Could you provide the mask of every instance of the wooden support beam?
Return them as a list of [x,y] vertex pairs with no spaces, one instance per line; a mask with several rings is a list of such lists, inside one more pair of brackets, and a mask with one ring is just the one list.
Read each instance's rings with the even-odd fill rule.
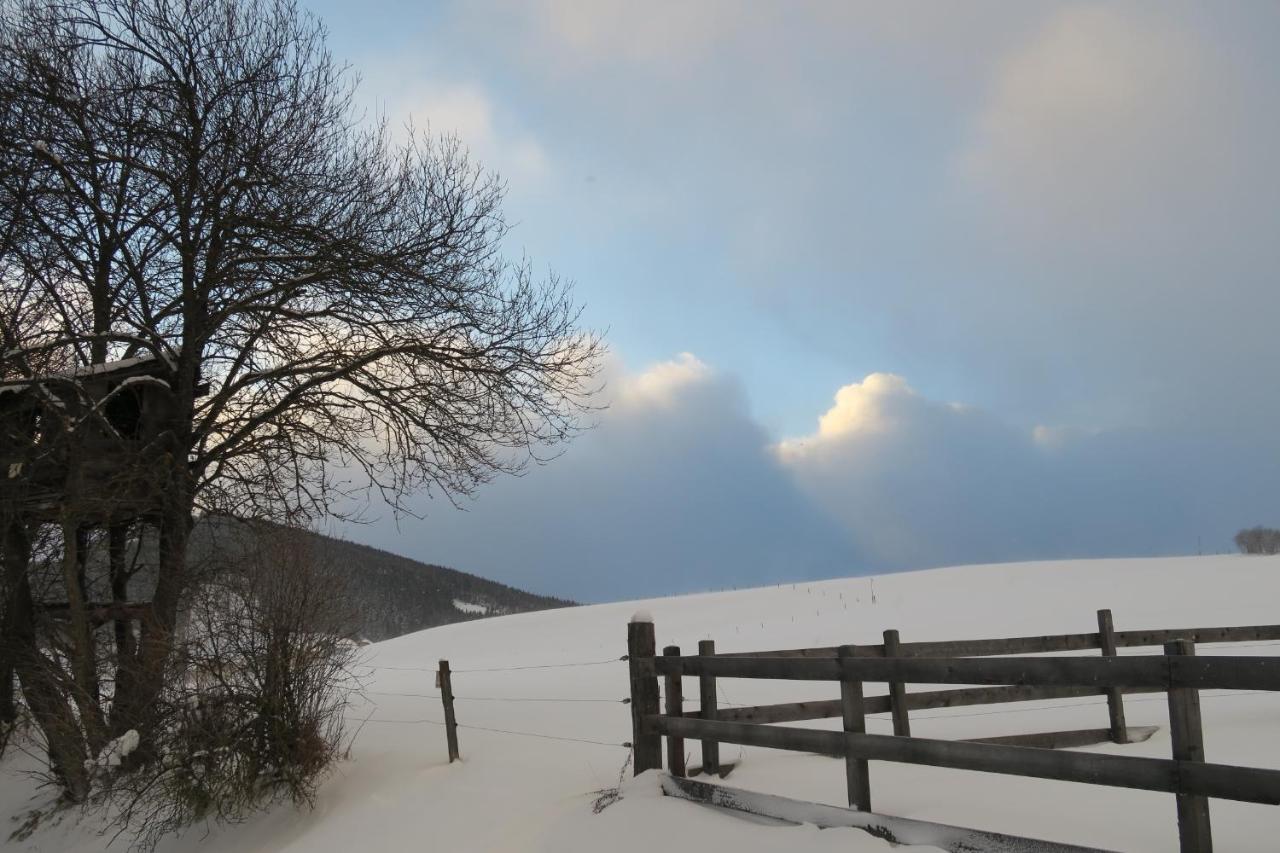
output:
[[[666,675],[665,686],[665,712],[668,717],[678,718],[683,716],[683,703],[682,676],[677,673]],[[667,769],[673,776],[682,777],[687,776],[684,748],[684,738],[677,736],[667,735]],[[667,657],[680,657],[680,649],[676,646],[667,646],[662,653]]]
[[[1123,701],[1123,690],[1117,686],[1110,686],[1106,691],[1110,728],[1110,736],[1113,743],[1121,744],[1129,742],[1127,731]],[[1104,657],[1116,657],[1117,649],[1112,614],[1109,609],[1100,609],[1097,613],[1101,651]]]
[[[700,715],[701,719],[714,720],[718,717],[716,680],[713,675],[699,675]],[[719,743],[711,739],[702,739],[701,744],[702,761],[701,768],[703,773],[707,775],[716,774],[720,772]],[[698,656],[706,657],[715,655],[715,644],[713,640],[701,640],[698,646]]]
[[[848,804],[862,812],[871,812],[868,765],[866,760],[852,751],[846,751],[845,755]],[[862,734],[866,732],[862,682],[847,676],[841,683],[841,694],[843,727],[845,734]],[[840,659],[851,658],[855,653],[855,646],[841,646],[838,653]]]
[[[1199,696],[1195,687],[1175,687],[1168,691],[1168,701],[1173,758],[1180,763],[1203,763],[1205,758]],[[1208,799],[1202,795],[1179,792],[1176,798],[1181,853],[1212,853],[1212,842]],[[1189,640],[1173,640],[1165,645],[1165,652],[1171,661],[1195,655],[1195,645]]]
[[[966,742],[996,744],[1054,749],[1075,748],[1111,742],[1111,732],[1109,728],[1092,729],[1034,733],[966,739]],[[1158,729],[1154,726],[1140,726],[1129,729],[1130,742],[1136,743],[1148,740]]]
[[1181,790],[1205,796],[1280,806],[1280,770],[1276,770],[1101,753],[1066,751],[1028,747],[838,732],[813,729],[655,716],[649,720],[655,731],[691,738],[714,738],[720,742],[844,757],[850,750],[865,760],[881,760],[1175,793]]
[[[912,642],[900,644],[900,657],[976,657],[1030,654],[1042,654],[1099,649],[1102,641],[1098,633],[1071,634],[1002,638]],[[1116,646],[1121,647],[1158,647],[1172,639],[1187,638],[1199,643],[1255,642],[1280,639],[1280,625],[1260,625],[1177,629],[1141,630],[1115,632]],[[720,657],[836,658],[838,646],[746,652],[722,653]],[[884,657],[883,645],[858,645],[858,657]]]
[[448,660],[439,660],[438,679],[442,701],[449,759],[450,763],[460,759],[457,732],[457,726],[454,705],[454,699],[452,691],[450,666]]
[[1058,657],[992,658],[870,658],[858,656],[827,660],[737,657],[696,658],[666,657],[653,659],[654,670],[660,674],[713,675],[720,677],[824,681],[844,680],[949,684],[1046,686],[1164,688],[1174,686],[1210,689],[1280,690],[1280,657],[1215,656],[1211,658],[1150,656],[1152,655],[1105,658]]
[[659,694],[657,680],[652,671],[652,662],[656,652],[655,630],[652,621],[644,620],[638,621],[634,616],[628,627],[628,651],[631,697],[633,760],[633,771],[636,776],[650,769],[662,769],[661,734],[648,730],[646,719],[659,713]]
[[[906,698],[905,685],[900,681],[890,681],[888,685],[888,694],[892,716],[894,733],[897,736],[910,736],[910,728],[908,708]],[[895,658],[901,656],[899,632],[895,629],[888,629],[883,632],[883,641],[884,657],[889,658]]]

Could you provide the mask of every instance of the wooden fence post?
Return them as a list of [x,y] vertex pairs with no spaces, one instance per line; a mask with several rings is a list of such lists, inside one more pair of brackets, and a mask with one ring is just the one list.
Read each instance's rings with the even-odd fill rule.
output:
[[454,705],[454,697],[452,691],[450,666],[448,660],[439,660],[438,678],[443,707],[449,758],[450,763],[460,759],[457,734],[457,726]]
[[[701,719],[714,721],[717,717],[717,696],[716,677],[704,674],[699,677]],[[719,743],[711,739],[703,739],[701,743],[702,759],[702,771],[704,775],[716,774],[720,771],[719,752]],[[715,656],[715,644],[713,640],[703,640],[698,643],[698,656]]]
[[636,776],[650,769],[662,769],[661,736],[646,729],[644,723],[645,717],[660,714],[659,695],[656,675],[651,672],[647,674],[642,672],[645,660],[652,662],[656,652],[655,628],[652,621],[638,614],[628,625],[628,654],[631,688],[631,707],[633,726],[633,771]]
[[[665,677],[666,704],[665,715],[671,717],[682,717],[683,713],[682,674],[672,674]],[[672,776],[683,777],[687,776],[684,751],[684,738],[667,735],[667,761],[668,771]],[[679,646],[666,646],[663,652],[663,656],[680,657]]]
[[[1199,696],[1196,688],[1171,686],[1168,692],[1168,700],[1173,757],[1178,762],[1203,762],[1205,758]],[[1212,853],[1212,844],[1208,798],[1201,795],[1176,793],[1180,846],[1181,853]],[[1165,655],[1191,656],[1195,654],[1195,644],[1189,640],[1175,640],[1164,644]]]
[[[905,685],[901,682],[889,682],[888,687],[889,698],[895,736],[910,737],[910,727],[908,709],[906,698]],[[883,632],[884,654],[886,658],[900,657],[900,641],[899,632],[895,629],[888,629]]]
[[[1111,687],[1106,690],[1111,740],[1115,743],[1122,744],[1129,742],[1123,702],[1123,690],[1118,687]],[[1101,652],[1103,656],[1113,657],[1118,655],[1111,609],[1099,609],[1097,616]]]
[[[870,812],[869,774],[867,760],[858,758],[846,739],[845,748],[846,776],[849,805],[859,811]],[[844,732],[862,734],[866,731],[864,702],[862,682],[844,675],[841,681],[841,695]],[[838,648],[838,659],[854,658],[856,646],[846,645]]]

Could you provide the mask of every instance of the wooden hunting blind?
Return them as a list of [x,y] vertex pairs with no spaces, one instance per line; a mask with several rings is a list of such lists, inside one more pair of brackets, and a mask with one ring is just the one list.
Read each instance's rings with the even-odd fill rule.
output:
[[151,517],[159,510],[167,442],[164,435],[171,429],[175,412],[168,380],[172,369],[167,362],[149,355],[0,383],[0,511],[34,521],[50,521],[72,515],[81,524],[106,524]]

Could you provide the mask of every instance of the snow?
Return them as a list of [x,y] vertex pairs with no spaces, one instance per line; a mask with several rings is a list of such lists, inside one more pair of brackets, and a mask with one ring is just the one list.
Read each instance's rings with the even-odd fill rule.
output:
[[459,599],[454,599],[452,602],[454,608],[464,613],[476,615],[485,615],[489,613],[490,608],[486,605],[474,603],[470,603]]
[[138,746],[140,742],[140,735],[135,729],[130,729],[105,745],[95,760],[85,760],[86,767],[111,768],[118,767]]
[[[867,577],[518,614],[445,626],[363,648],[367,695],[350,709],[353,753],[322,786],[314,811],[284,805],[233,826],[200,827],[160,845],[168,853],[344,853],[350,849],[494,851],[653,851],[656,839],[675,840],[673,849],[731,849],[738,853],[892,850],[888,844],[858,830],[779,825],[661,795],[657,776],[623,777],[620,800],[593,815],[598,791],[618,784],[631,736],[625,640],[628,620],[641,607],[653,617],[658,647],[674,644],[688,651],[710,636],[720,652],[880,642],[883,629],[898,628],[904,641],[1095,631],[1095,610],[1110,607],[1118,630],[1277,623],[1280,557],[1218,557],[1050,562],[962,567],[880,576],[872,583]],[[1126,851],[1177,850],[1175,797],[1166,794],[873,761],[870,788],[875,811],[902,817]],[[912,714],[913,735],[953,739],[1106,726],[1105,699],[1093,698],[923,711]],[[1201,695],[1208,761],[1280,769],[1280,695],[1208,690]],[[750,791],[839,806],[845,803],[843,762],[812,755],[723,745],[722,760],[739,763],[724,784]],[[1280,808],[1215,800],[1211,806],[1218,850],[1270,851],[1280,833]],[[1160,727],[1146,743],[1089,747],[1104,753],[1168,758],[1171,750],[1165,697],[1154,694],[1125,697],[1128,723]],[[721,703],[749,704],[838,697],[835,685],[721,679]],[[71,815],[21,841],[10,841],[5,849],[88,853],[104,846],[91,819]],[[0,768],[0,821],[47,800],[22,773],[31,759],[14,752]],[[449,765],[434,679],[435,662],[443,657],[452,665],[462,761]],[[1201,645],[1196,654],[1277,654],[1280,643]],[[869,732],[892,732],[887,714],[869,718]],[[537,738],[509,732],[537,733],[571,740]],[[835,719],[805,725],[837,727]],[[686,743],[696,765],[697,743]]]
[[633,614],[630,620],[631,624],[653,624],[653,619],[652,614],[647,609],[640,609]]
[[127,377],[121,381],[118,387],[123,388],[140,384],[146,384],[157,385],[164,388],[170,388],[169,382],[161,378],[142,375]]
[[[159,360],[153,353],[109,362],[80,366],[71,371],[70,375],[80,376],[110,373],[131,368]],[[165,358],[166,363],[172,368],[172,362]]]

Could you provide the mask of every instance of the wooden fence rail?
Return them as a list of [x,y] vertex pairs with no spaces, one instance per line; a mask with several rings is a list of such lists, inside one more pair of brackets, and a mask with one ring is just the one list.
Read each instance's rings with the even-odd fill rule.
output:
[[[660,737],[667,737],[672,775],[683,775],[683,738],[702,740],[704,766],[708,766],[708,744],[729,743],[812,752],[845,759],[849,805],[870,812],[869,761],[891,761],[1175,793],[1182,851],[1212,851],[1207,797],[1280,805],[1280,771],[1209,763],[1205,759],[1199,709],[1200,689],[1280,691],[1280,657],[1194,656],[1195,642],[1236,642],[1280,639],[1280,626],[1115,632],[1109,611],[1098,612],[1099,633],[943,643],[901,643],[896,632],[885,632],[883,645],[782,650],[751,654],[714,654],[714,645],[701,644],[698,656],[682,656],[674,646],[655,656],[652,623],[631,624],[632,705],[637,774],[661,765]],[[1134,692],[1165,692],[1168,696],[1173,755],[1167,759],[1056,750],[1027,744],[1080,745],[1069,737],[1017,736],[980,742],[934,740],[910,736],[909,710],[1084,696],[1106,696],[1110,726],[1101,732],[1120,744],[1129,740],[1121,697]],[[771,679],[838,682],[841,699],[719,709],[714,700],[717,678]],[[703,706],[696,712],[684,712],[679,701],[683,676],[698,676]],[[841,732],[782,727],[768,724],[838,717],[844,721]],[[865,715],[886,712],[893,713],[894,736],[865,732]],[[992,657],[1101,648],[1100,657]],[[1164,654],[1117,657],[1116,648],[1164,644]],[[908,693],[906,684],[970,685],[962,689]],[[663,676],[667,684],[667,714],[658,713],[656,677]],[[864,696],[865,682],[887,683],[887,694]]]

